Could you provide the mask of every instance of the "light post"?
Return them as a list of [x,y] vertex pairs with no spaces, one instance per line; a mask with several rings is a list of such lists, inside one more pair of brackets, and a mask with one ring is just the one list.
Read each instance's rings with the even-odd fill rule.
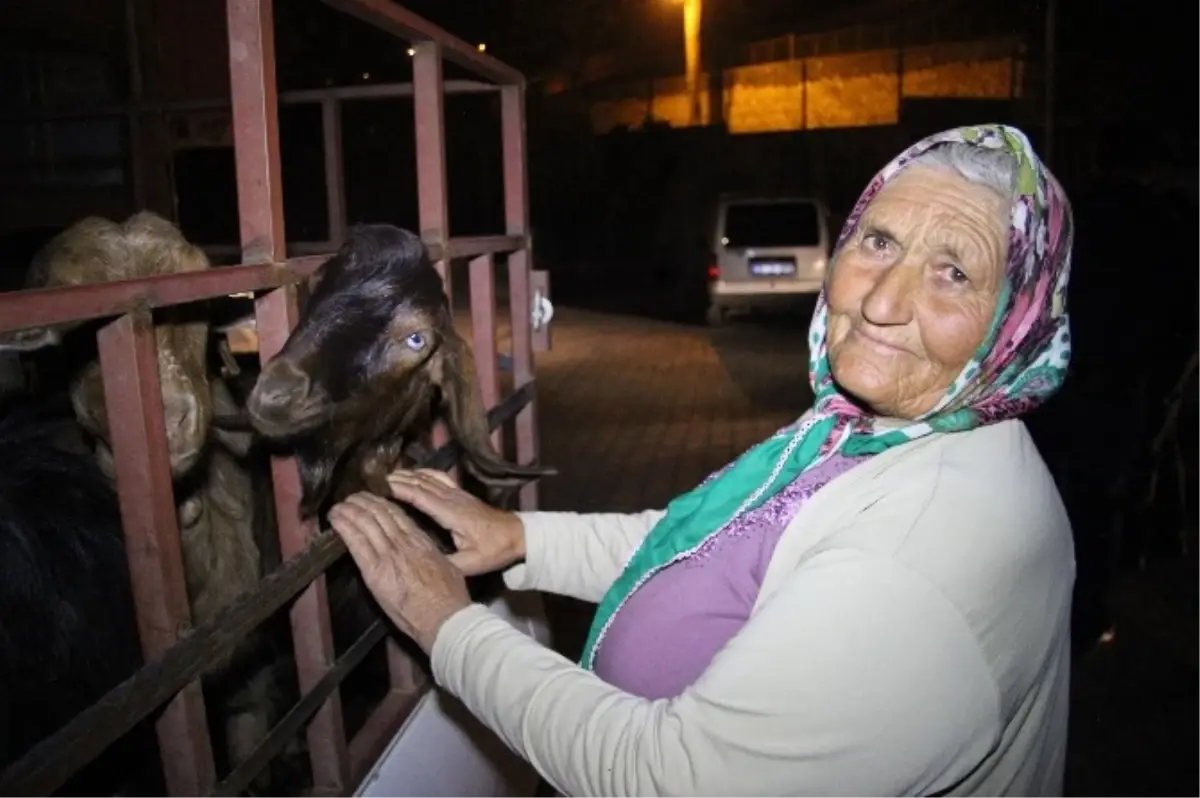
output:
[[689,125],[698,125],[701,118],[699,88],[700,60],[700,40],[702,0],[672,0],[683,5],[683,15],[686,82],[689,101]]

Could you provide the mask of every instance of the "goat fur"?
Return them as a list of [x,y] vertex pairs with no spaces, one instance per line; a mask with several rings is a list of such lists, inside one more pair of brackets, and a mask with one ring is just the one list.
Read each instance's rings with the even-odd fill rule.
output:
[[[186,585],[193,624],[204,624],[239,595],[254,588],[264,572],[264,554],[269,563],[278,559],[276,540],[261,511],[269,503],[258,500],[271,487],[265,473],[258,474],[246,458],[253,442],[250,434],[213,429],[212,415],[238,411],[225,382],[213,374],[208,361],[209,323],[203,303],[163,309],[156,314],[155,338]],[[25,284],[30,288],[49,288],[199,271],[211,268],[206,256],[166,220],[144,211],[120,223],[96,217],[85,218],[53,238],[32,261]],[[278,668],[287,666],[273,644],[269,622],[247,638],[205,678],[205,691],[215,702],[230,766],[242,762],[268,734],[280,695]],[[84,347],[83,362],[70,381],[70,397],[78,422],[91,435],[97,464],[111,481],[115,476],[102,376],[94,347]],[[66,345],[80,322],[22,331],[0,337],[0,346],[26,351]],[[269,772],[255,783],[267,790]]]
[[[6,767],[138,669],[142,663],[118,505],[114,491],[84,446],[82,435],[68,409],[56,415],[31,397],[16,392],[0,402],[0,588],[0,769]],[[63,786],[58,795],[107,795],[120,789],[153,795],[162,789],[151,717],[139,725]]]
[[[443,283],[420,239],[411,232],[384,223],[354,227],[337,253],[320,267],[298,323],[281,350],[264,367],[246,403],[253,428],[270,441],[289,447],[296,457],[302,485],[301,514],[321,517],[333,504],[360,490],[390,497],[386,477],[396,466],[412,466],[425,450],[435,421],[444,419],[453,439],[463,447],[465,472],[482,484],[494,503],[500,494],[555,471],[543,466],[506,463],[493,448],[471,349],[455,329]],[[349,558],[335,563],[328,573],[336,645],[342,649],[379,615]],[[449,536],[429,519],[409,509],[422,528],[446,550],[452,547]],[[473,579],[473,593],[496,591],[494,578]]]

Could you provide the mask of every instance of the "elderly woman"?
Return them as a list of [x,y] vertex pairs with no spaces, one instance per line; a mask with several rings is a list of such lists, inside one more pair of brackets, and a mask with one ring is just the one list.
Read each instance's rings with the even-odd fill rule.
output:
[[[508,513],[485,506],[435,473],[397,471],[390,481],[396,498],[429,514],[454,534],[459,551],[444,558],[391,501],[358,494],[329,516],[387,614],[431,655],[434,677],[560,790],[568,795],[1046,795],[1061,794],[1067,724],[1070,604],[1074,574],[1072,532],[1054,483],[1020,418],[1061,386],[1070,356],[1066,295],[1072,234],[1069,200],[1018,129],[989,124],[936,134],[905,151],[872,180],[848,219],[810,328],[810,376],[816,401],[805,415],[666,507],[637,514]],[[568,661],[469,600],[462,576],[503,568],[509,587],[558,593],[600,603],[580,665]]]

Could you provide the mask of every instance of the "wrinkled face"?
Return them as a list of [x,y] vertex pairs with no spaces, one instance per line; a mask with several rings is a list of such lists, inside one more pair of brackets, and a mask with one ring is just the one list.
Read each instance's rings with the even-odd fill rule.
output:
[[947,170],[917,164],[904,169],[885,185],[866,208],[856,233],[846,242],[833,267],[826,290],[828,306],[828,350],[833,377],[843,389],[881,416],[911,420],[934,408],[987,335],[1003,285],[1010,200]]
[[425,258],[418,238],[407,234],[390,247],[371,247],[352,239],[337,256],[326,263],[302,318],[282,350],[264,367],[246,405],[257,432],[269,438],[282,439],[298,437],[323,425],[348,401],[372,393],[382,385],[400,380],[424,367],[444,343],[450,321],[440,278]]

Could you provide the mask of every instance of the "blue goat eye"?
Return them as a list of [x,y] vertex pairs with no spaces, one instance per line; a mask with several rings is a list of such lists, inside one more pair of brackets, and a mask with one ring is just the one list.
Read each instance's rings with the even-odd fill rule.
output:
[[414,351],[420,351],[424,349],[426,345],[426,337],[421,333],[412,333],[404,339],[404,344]]

